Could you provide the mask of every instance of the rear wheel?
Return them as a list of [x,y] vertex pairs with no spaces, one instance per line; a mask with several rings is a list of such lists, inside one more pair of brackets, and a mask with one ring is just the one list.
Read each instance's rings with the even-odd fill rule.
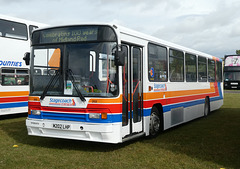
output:
[[204,112],[204,116],[208,116],[210,112],[210,104],[209,99],[207,96],[205,99]]
[[153,107],[151,112],[150,121],[150,127],[149,132],[150,136],[155,137],[153,136],[157,136],[160,133],[161,129],[161,118],[159,112],[159,110],[155,107]]

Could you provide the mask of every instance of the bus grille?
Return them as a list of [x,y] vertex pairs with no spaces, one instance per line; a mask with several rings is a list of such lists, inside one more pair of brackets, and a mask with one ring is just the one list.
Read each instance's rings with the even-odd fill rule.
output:
[[49,112],[42,112],[42,117],[43,119],[56,120],[72,121],[77,121],[86,122],[87,120],[87,118],[88,114],[77,114],[65,113]]

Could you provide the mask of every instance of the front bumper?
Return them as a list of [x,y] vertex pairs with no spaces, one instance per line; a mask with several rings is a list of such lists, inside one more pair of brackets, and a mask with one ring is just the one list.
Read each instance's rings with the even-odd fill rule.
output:
[[82,122],[64,121],[56,120],[36,119],[28,118],[26,121],[27,130],[29,135],[58,138],[71,139],[77,140],[92,141],[96,142],[113,143],[118,143],[122,142],[121,133],[121,128],[122,124],[120,123],[105,123],[107,124],[99,123],[86,123]]

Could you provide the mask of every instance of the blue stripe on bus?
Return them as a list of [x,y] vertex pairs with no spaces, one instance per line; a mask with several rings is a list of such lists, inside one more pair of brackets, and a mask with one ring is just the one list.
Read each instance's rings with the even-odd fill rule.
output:
[[[184,108],[193,106],[197,105],[202,104],[205,102],[205,99],[201,99],[201,100],[190,101],[188,102],[180,103],[176,104],[168,105],[163,106],[163,113],[170,111],[172,111],[170,110],[176,108],[180,107],[184,107]],[[151,109],[153,108],[147,108],[149,109],[144,109],[144,116],[150,116],[151,114]]]
[[15,102],[13,103],[4,103],[0,104],[0,109],[11,108],[23,107],[27,107],[28,106],[28,102]]
[[30,115],[27,117],[31,118],[42,119],[55,120],[72,121],[86,122],[93,123],[113,123],[122,122],[122,114],[108,114],[107,119],[101,119],[101,116],[100,119],[91,119],[89,118],[89,114],[79,114],[67,113],[49,112],[43,111],[45,112],[41,112],[41,115]]
[[167,112],[172,110],[171,109],[177,108],[180,107],[184,107],[185,108],[201,104],[203,104],[205,100],[203,99],[199,100],[198,100],[186,102],[182,103],[176,104],[171,105],[163,106],[163,112]]
[[219,81],[218,85],[219,95],[219,99],[223,99],[222,91],[221,84]]

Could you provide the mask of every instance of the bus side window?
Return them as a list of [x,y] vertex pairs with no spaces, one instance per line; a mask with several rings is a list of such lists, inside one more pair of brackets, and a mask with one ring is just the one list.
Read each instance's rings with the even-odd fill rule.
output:
[[198,57],[198,81],[201,82],[207,82],[207,62],[206,58],[199,56]]
[[185,55],[185,59],[186,73],[186,81],[189,82],[196,82],[197,80],[197,74],[196,55],[194,55],[186,53]]
[[5,86],[20,85],[28,85],[29,83],[29,70],[27,69],[18,69],[6,68],[2,68],[1,73],[2,74],[1,77],[1,85]]
[[210,82],[214,82],[215,80],[215,61],[210,59],[208,59],[208,81]]
[[182,51],[179,51],[174,49],[170,49],[169,52],[169,77],[171,82],[183,82],[184,80],[184,55]]
[[222,82],[222,62],[218,61],[217,62],[217,66],[216,64],[217,72],[216,76],[217,74],[217,80],[218,82]]
[[149,81],[154,82],[165,82],[168,80],[167,77],[167,69],[168,71],[167,62],[167,49],[164,47],[153,44],[149,44],[148,47],[148,71],[149,71],[148,75]]
[[1,36],[11,38],[23,40],[27,40],[28,38],[27,29],[27,25],[21,23],[9,21],[1,19],[0,20],[0,28]]

